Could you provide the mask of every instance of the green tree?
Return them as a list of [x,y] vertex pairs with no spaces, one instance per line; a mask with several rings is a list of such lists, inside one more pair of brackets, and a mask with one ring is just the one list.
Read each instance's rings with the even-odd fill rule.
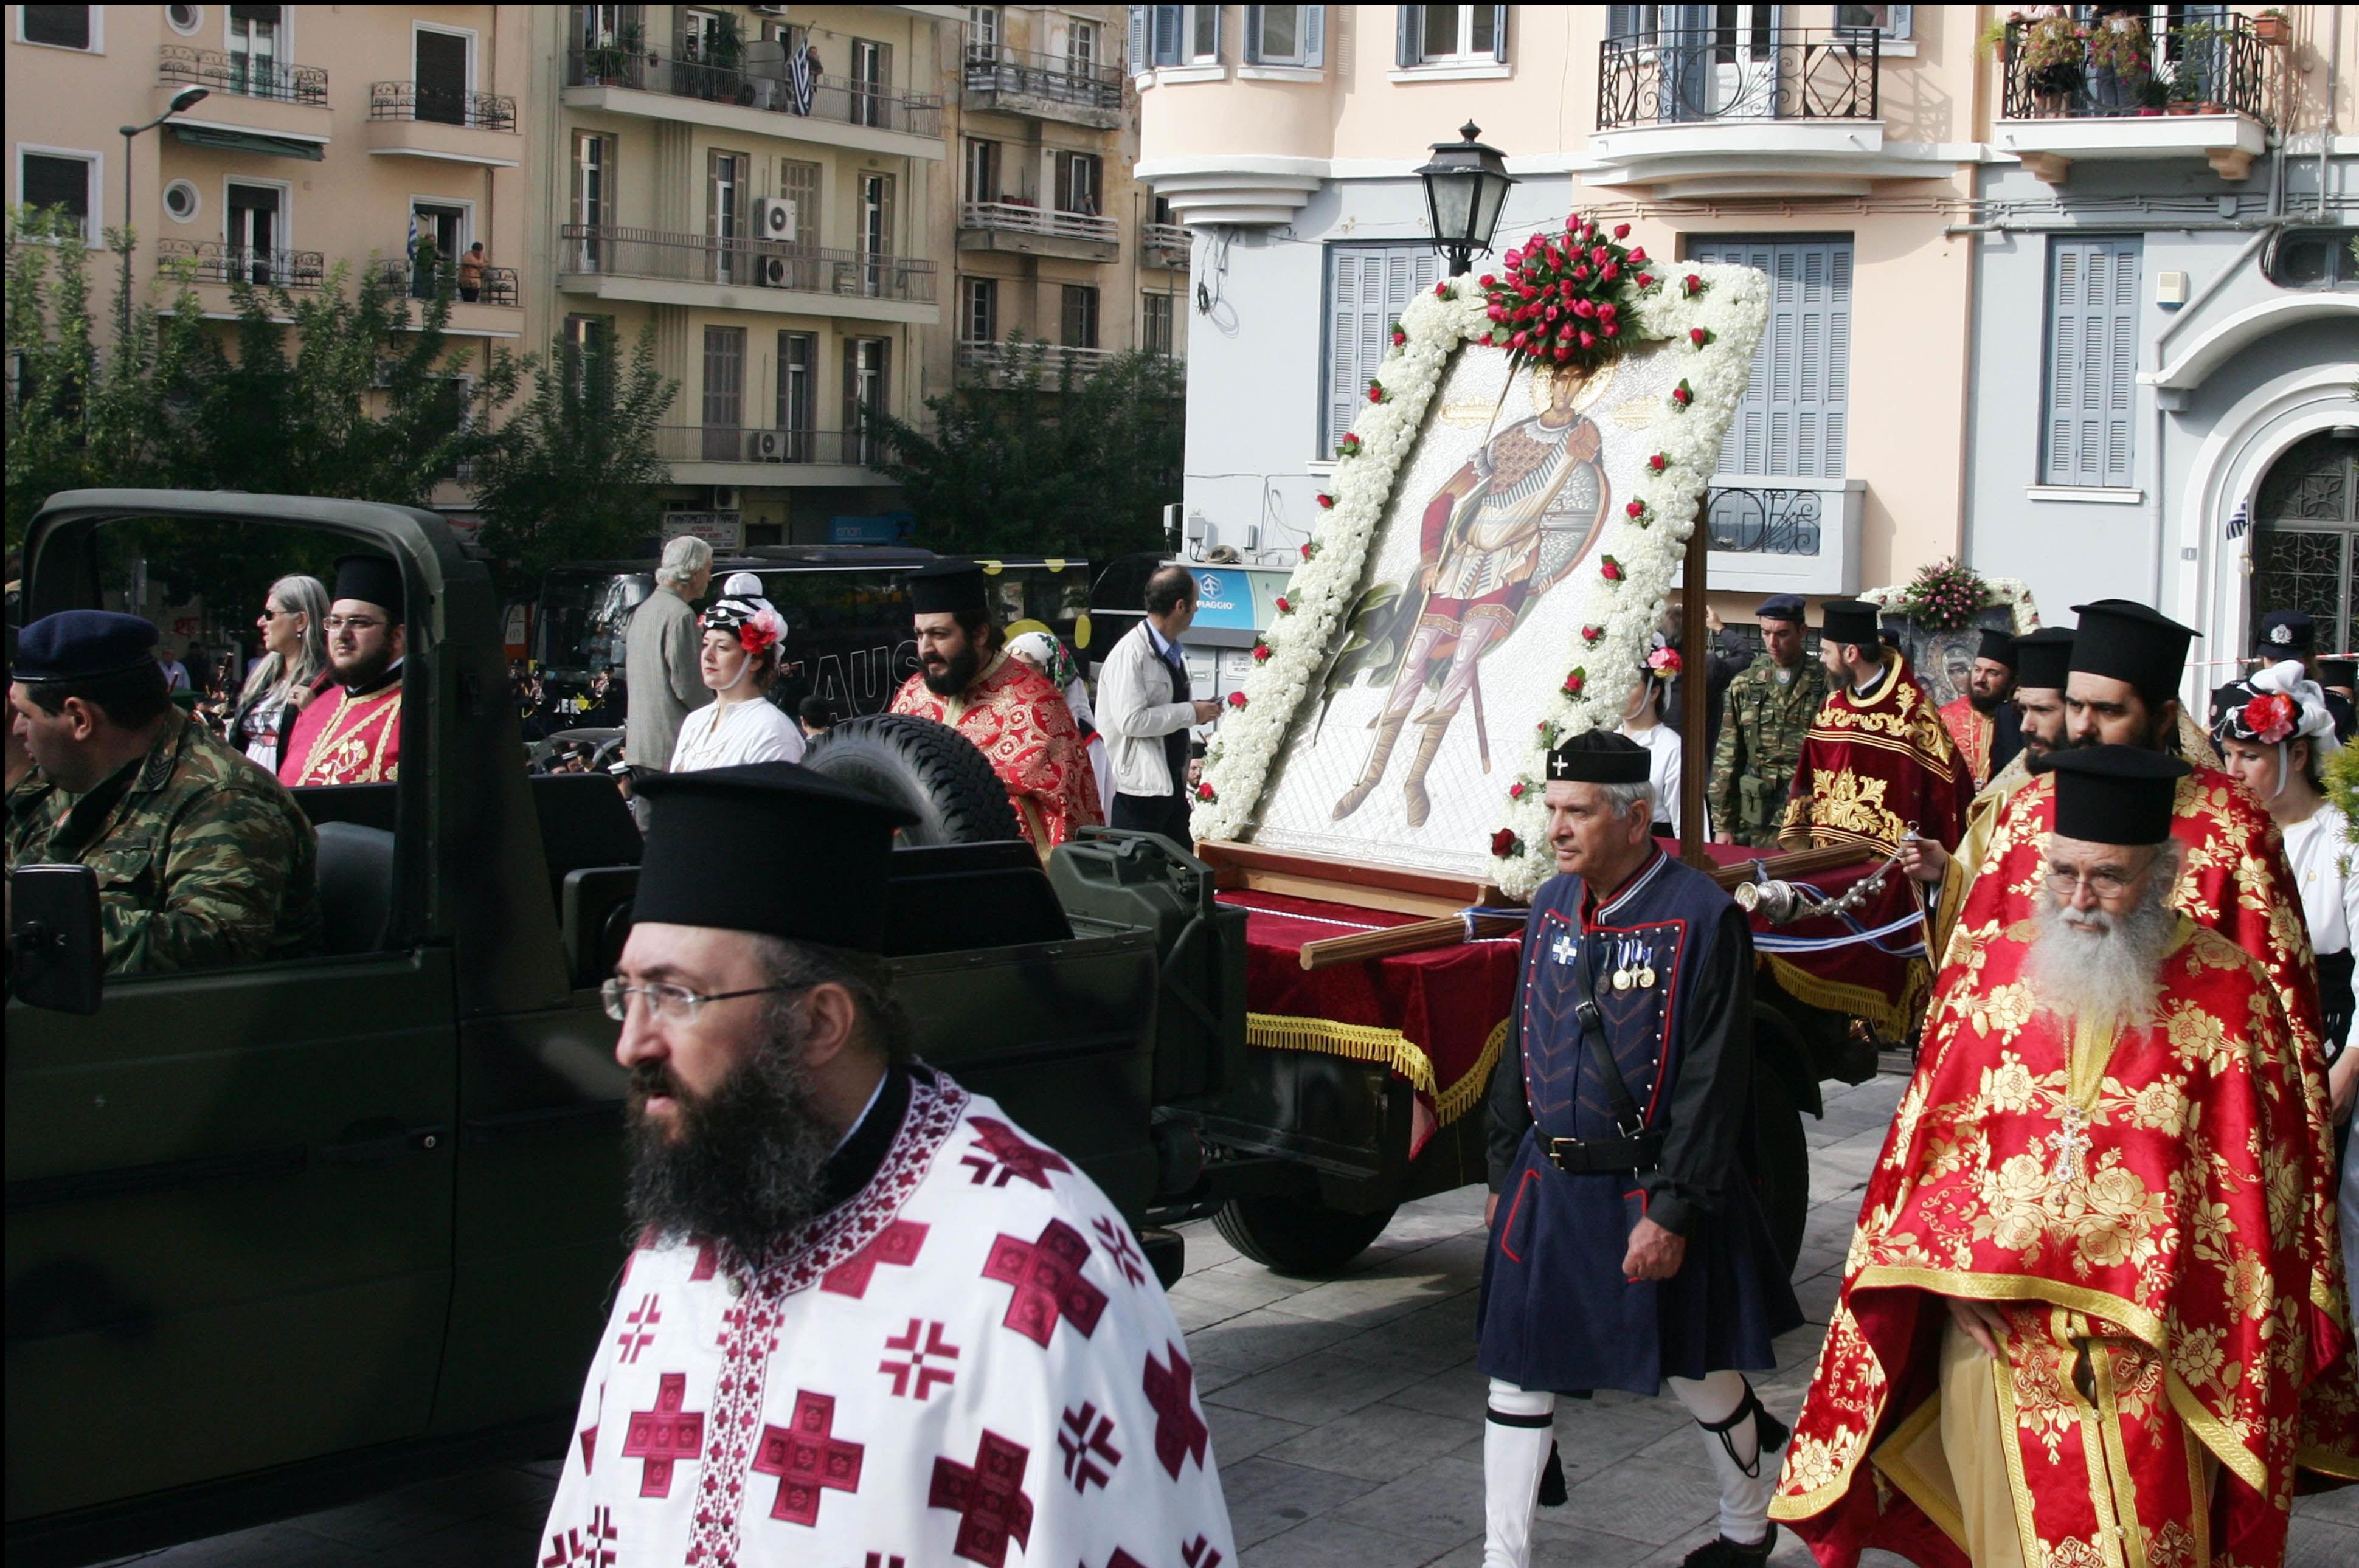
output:
[[1058,356],[1052,375],[1049,346],[1018,339],[1011,347],[1010,367],[1000,386],[970,386],[927,401],[935,428],[930,434],[887,416],[875,416],[890,454],[882,470],[904,487],[923,544],[944,552],[1073,555],[1097,561],[1164,547],[1161,508],[1180,493],[1183,455],[1181,374],[1175,361],[1144,351],[1126,351],[1088,373],[1078,373],[1071,356]]
[[478,541],[501,566],[504,588],[513,596],[528,595],[547,568],[563,560],[620,555],[655,531],[656,490],[669,480],[669,465],[658,456],[655,432],[679,389],[656,368],[654,329],[642,330],[626,361],[603,341],[589,348],[561,339],[527,362],[534,391],[474,462],[472,478],[483,523]]

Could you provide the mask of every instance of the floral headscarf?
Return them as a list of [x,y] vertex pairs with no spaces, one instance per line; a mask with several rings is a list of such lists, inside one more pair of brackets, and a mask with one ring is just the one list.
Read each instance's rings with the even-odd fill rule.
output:
[[1065,691],[1079,676],[1078,664],[1071,651],[1049,633],[1038,631],[1024,633],[1009,641],[1008,653],[1038,665],[1060,692]]

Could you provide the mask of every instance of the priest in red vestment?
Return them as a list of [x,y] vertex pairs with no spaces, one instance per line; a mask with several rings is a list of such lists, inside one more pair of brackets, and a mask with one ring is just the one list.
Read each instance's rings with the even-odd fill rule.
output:
[[393,782],[397,776],[400,743],[406,596],[399,564],[388,556],[373,553],[345,557],[337,562],[333,596],[325,624],[332,686],[303,709],[281,753],[280,780],[290,786]]
[[1781,846],[1790,849],[1860,843],[1888,853],[1913,832],[1948,847],[1958,842],[1975,785],[1938,712],[1899,652],[1883,649],[1877,636],[1877,607],[1862,600],[1831,600],[1825,605],[1821,652],[1832,687],[1804,740],[1780,834]]
[[1954,941],[1911,1081],[1870,1183],[1839,1299],[1771,1508],[1832,1568],[1877,1547],[1938,1568],[2144,1564],[2181,1568],[2282,1562],[2297,1466],[2324,1477],[2359,1479],[2359,1397],[2332,1208],[2333,1163],[2324,1126],[2305,1107],[2303,1053],[2267,973],[2234,943],[2173,908],[2170,892],[2192,850],[2174,834],[2176,789],[2189,764],[2152,750],[2110,744],[2055,756],[2053,829],[2041,835],[2031,918],[1974,922]]
[[1078,727],[1061,692],[1034,666],[1007,654],[1003,634],[990,619],[982,568],[971,561],[945,560],[920,569],[909,580],[921,669],[906,682],[891,704],[891,712],[930,719],[956,729],[982,752],[1005,786],[1022,834],[1043,857],[1082,827],[1103,823],[1093,773]]
[[1991,781],[2023,748],[2023,739],[2018,716],[2012,699],[2018,680],[2017,639],[2012,633],[1991,627],[1982,630],[1979,651],[1969,670],[1967,691],[1938,710],[1978,787]]

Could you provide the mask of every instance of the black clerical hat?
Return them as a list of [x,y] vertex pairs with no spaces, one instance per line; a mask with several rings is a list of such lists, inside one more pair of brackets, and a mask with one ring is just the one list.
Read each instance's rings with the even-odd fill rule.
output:
[[27,684],[87,681],[122,674],[153,662],[159,632],[152,623],[139,617],[99,610],[66,610],[42,617],[23,627],[10,662],[10,679]]
[[1804,600],[1799,596],[1791,594],[1777,594],[1765,599],[1756,609],[1756,617],[1789,621],[1799,621],[1803,619],[1805,611]]
[[936,561],[912,573],[908,580],[915,614],[948,613],[969,621],[987,615],[984,572],[978,565],[971,560],[951,558]]
[[884,947],[889,858],[894,829],[916,822],[913,814],[797,763],[766,762],[690,772],[649,774],[636,787],[651,803],[650,823],[634,906],[634,920],[746,931],[791,940],[875,952]]
[[2104,600],[2072,607],[2079,618],[2070,665],[2070,673],[2084,673],[2125,681],[2133,687],[2152,708],[2174,697],[2186,664],[2190,641],[2199,633],[2145,605],[2124,600]]
[[2024,634],[2015,640],[2017,677],[2018,688],[2063,690],[2065,687],[2075,633],[2071,628],[2047,627]]
[[1821,640],[1834,644],[1851,644],[1872,650],[1879,648],[1878,607],[1867,601],[1854,600],[1832,600],[1822,605]]
[[397,622],[403,618],[405,603],[403,579],[398,564],[390,557],[377,553],[345,556],[337,560],[332,600],[355,600],[377,607]]
[[1994,628],[1985,628],[1982,631],[1977,657],[1999,663],[2012,670],[2018,670],[2017,640],[2012,633]]
[[2323,687],[2351,687],[2359,682],[2359,659],[2346,658],[2321,658],[2317,661],[2318,682]]
[[2120,745],[2104,745],[2055,752],[2047,760],[2055,778],[2055,833],[2064,837],[2099,844],[2160,845],[2171,836],[2178,781],[2192,771],[2185,760],[2145,748]]
[[2279,660],[2288,656],[2311,651],[2315,645],[2315,623],[2311,614],[2297,610],[2273,611],[2263,617],[2256,632],[2254,653]]
[[1650,754],[1647,748],[1623,735],[1604,730],[1588,730],[1566,739],[1550,752],[1548,769],[1549,780],[1613,784],[1645,784],[1650,778]]

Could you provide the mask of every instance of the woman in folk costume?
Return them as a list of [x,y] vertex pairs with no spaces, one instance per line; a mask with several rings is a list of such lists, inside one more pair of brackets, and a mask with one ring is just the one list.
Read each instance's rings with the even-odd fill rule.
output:
[[1008,654],[1038,668],[1063,696],[1084,741],[1097,788],[1101,812],[1110,810],[1113,790],[1107,750],[1097,727],[1086,681],[1082,676],[1074,654],[1064,643],[1047,632],[1028,632],[1009,640]]
[[1654,791],[1653,832],[1677,838],[1680,832],[1683,765],[1681,735],[1668,721],[1669,684],[1680,673],[1680,651],[1669,645],[1668,636],[1658,632],[1642,665],[1618,732],[1647,749],[1649,755],[1649,782]]
[[682,725],[669,767],[676,773],[763,762],[800,762],[806,746],[797,721],[766,698],[779,673],[786,623],[767,600],[759,596],[760,581],[753,573],[738,573],[726,580],[723,596],[703,613],[700,672],[704,684],[715,693],[714,701],[690,714]]

